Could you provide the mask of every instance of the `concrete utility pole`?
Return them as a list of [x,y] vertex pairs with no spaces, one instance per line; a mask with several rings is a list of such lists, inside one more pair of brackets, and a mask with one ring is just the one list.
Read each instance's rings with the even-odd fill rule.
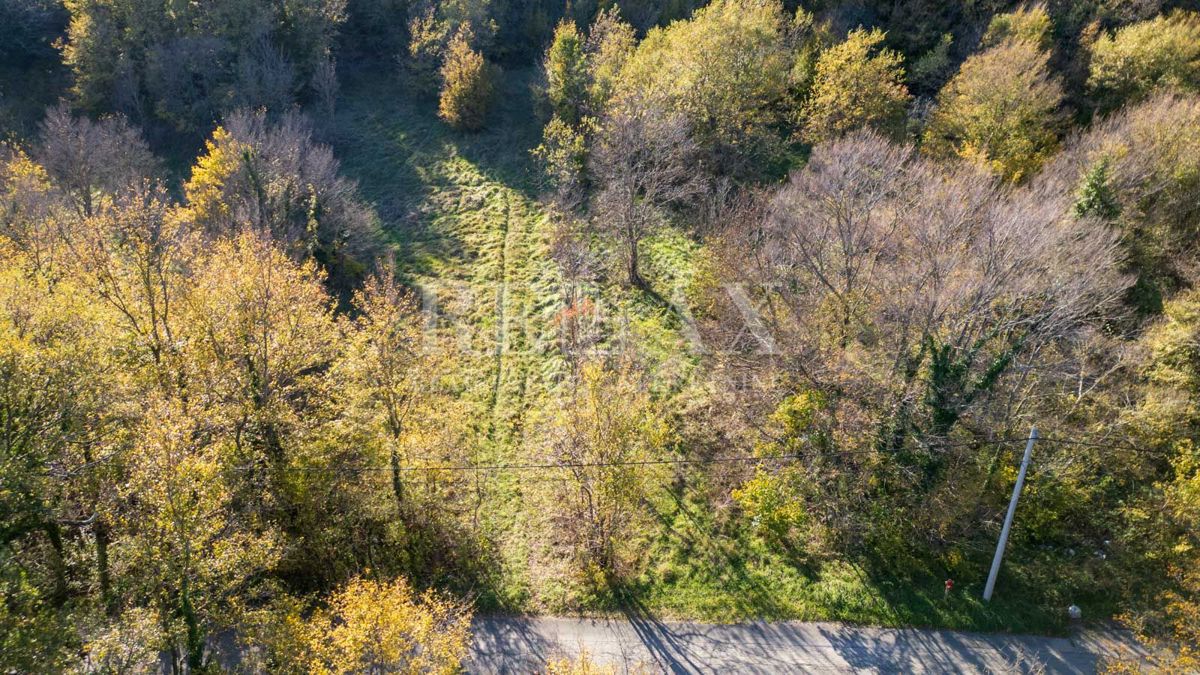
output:
[[987,602],[991,599],[1004,552],[1011,528],[1017,504],[1023,485],[1031,457],[1033,446],[1038,437],[1038,431],[1035,425],[1031,430],[1005,519],[999,539],[991,568],[983,594],[983,599]]

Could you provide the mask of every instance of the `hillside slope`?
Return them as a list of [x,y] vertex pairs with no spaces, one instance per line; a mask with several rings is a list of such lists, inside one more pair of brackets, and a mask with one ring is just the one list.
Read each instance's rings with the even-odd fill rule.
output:
[[[554,223],[538,200],[537,168],[529,152],[540,140],[539,123],[532,106],[532,72],[507,73],[491,123],[479,134],[454,134],[437,120],[435,102],[414,96],[392,73],[349,74],[344,84],[334,144],[345,173],[359,181],[364,196],[374,204],[395,254],[398,273],[436,303],[440,329],[459,345],[463,397],[471,408],[473,461],[482,465],[544,461],[538,425],[555,410],[556,388],[567,366],[557,342],[556,319],[562,305],[561,279],[550,254]],[[1058,630],[1062,620],[1030,605],[998,601],[986,608],[964,579],[961,597],[943,603],[940,577],[933,573],[919,583],[874,577],[851,563],[826,565],[818,573],[784,557],[704,509],[705,472],[681,468],[653,501],[657,527],[637,542],[650,552],[651,566],[628,585],[603,593],[584,591],[566,570],[547,526],[546,484],[565,477],[555,472],[490,471],[475,473],[475,527],[493,544],[502,563],[495,586],[480,591],[484,608],[534,612],[642,610],[661,615],[716,620],[763,618],[848,621],[887,625],[931,625],[984,629]],[[698,245],[681,232],[669,231],[648,242],[644,267],[654,292],[632,291],[605,278],[620,279],[615,253],[596,241],[601,267],[597,284],[588,290],[601,309],[604,339],[612,343],[631,331],[657,394],[683,405],[702,383],[692,376],[699,362],[684,339],[680,318],[670,303],[689,281]]]

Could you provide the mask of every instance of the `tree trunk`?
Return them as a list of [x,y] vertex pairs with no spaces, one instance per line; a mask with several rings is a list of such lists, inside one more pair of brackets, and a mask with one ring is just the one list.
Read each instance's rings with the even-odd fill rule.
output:
[[55,603],[60,606],[66,601],[68,594],[68,586],[66,576],[66,561],[61,533],[58,523],[52,520],[48,520],[43,523],[43,529],[49,540],[53,552],[51,564],[55,580],[54,599]]
[[392,486],[397,508],[397,512],[399,516],[403,517],[403,486],[401,478],[401,470],[399,453],[393,448],[390,457],[392,473]]
[[637,238],[631,238],[629,242],[628,277],[628,283],[634,287],[642,287],[644,283],[640,275],[639,266],[639,243]]
[[186,657],[187,669],[190,673],[199,671],[204,666],[204,638],[190,595],[190,581],[185,574],[182,582],[180,596],[180,613],[186,627]]
[[111,579],[109,565],[108,548],[110,541],[109,528],[102,518],[97,518],[94,530],[95,537],[97,574],[102,604],[105,612],[109,616],[115,616],[116,608],[111,588]]

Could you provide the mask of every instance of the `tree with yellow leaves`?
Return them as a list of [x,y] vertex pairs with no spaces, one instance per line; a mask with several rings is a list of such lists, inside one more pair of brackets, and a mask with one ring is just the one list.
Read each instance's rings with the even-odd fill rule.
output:
[[804,139],[813,144],[835,138],[859,127],[871,127],[897,138],[903,134],[906,108],[911,97],[904,85],[903,57],[897,52],[882,46],[886,36],[878,29],[867,31],[860,28],[850,32],[845,41],[822,52],[817,59],[811,93],[803,108],[802,114]]
[[697,10],[690,18],[652,29],[623,64],[612,95],[617,106],[650,105],[672,116],[683,115],[698,145],[713,164],[745,175],[753,175],[763,171],[762,163],[777,161],[784,148],[777,129],[791,113],[791,74],[794,63],[793,38],[798,37],[797,24],[778,0],[716,0]]
[[347,293],[364,276],[374,254],[376,226],[354,183],[339,174],[339,165],[330,147],[315,141],[309,120],[296,112],[272,120],[263,111],[240,111],[230,114],[213,133],[184,187],[187,204],[182,213],[201,232],[213,237],[251,230],[280,242],[294,259],[314,258],[323,266],[331,288]]
[[471,611],[467,606],[434,592],[416,593],[405,579],[399,577],[387,583],[355,577],[332,595],[327,609],[318,612],[307,622],[307,651],[311,655],[307,672],[332,675],[355,673],[433,673],[450,674],[459,672],[469,646]]
[[591,582],[601,581],[596,575],[620,574],[625,561],[621,543],[626,541],[643,515],[640,510],[643,499],[665,480],[662,466],[644,462],[662,459],[673,441],[673,431],[663,418],[663,411],[639,383],[634,372],[627,367],[611,368],[599,363],[590,363],[582,366],[563,404],[547,428],[548,452],[552,461],[564,467],[571,478],[559,492],[556,522],[570,541],[577,570]]
[[1052,49],[1053,27],[1052,20],[1045,6],[1040,3],[1030,6],[1021,6],[1011,12],[998,14],[992,18],[981,41],[981,47],[986,48],[994,47],[1007,41],[1025,41],[1034,44],[1041,49]]
[[1125,103],[1142,100],[1154,92],[1163,90],[1200,91],[1200,12],[1177,11],[1167,16],[1159,16],[1121,28],[1112,34],[1103,33],[1091,47],[1090,72],[1087,83],[1102,111],[1110,111]]
[[[1164,319],[1152,327],[1143,338],[1148,358],[1142,369],[1145,381],[1143,399],[1131,415],[1132,427],[1147,449],[1159,449],[1166,457],[1169,468],[1162,480],[1122,508],[1131,540],[1143,563],[1143,571],[1152,570],[1163,577],[1157,605],[1126,616],[1152,648],[1149,661],[1162,672],[1194,672],[1200,668],[1200,422],[1200,352],[1196,347],[1200,338],[1200,293],[1193,289],[1181,293],[1164,307]],[[1110,664],[1110,672],[1145,672],[1140,663],[1122,662]]]
[[335,374],[343,384],[341,393],[347,413],[358,423],[380,465],[388,467],[393,511],[410,525],[429,526],[454,500],[453,482],[442,476],[425,476],[426,480],[415,482],[404,471],[413,465],[459,463],[465,459],[470,423],[465,416],[465,403],[452,393],[451,383],[456,365],[448,349],[428,327],[413,294],[395,280],[393,268],[387,265],[367,280],[353,300],[358,314],[346,342],[345,354]]
[[237,517],[225,457],[229,451],[228,438],[213,433],[209,419],[181,411],[177,402],[151,401],[138,435],[139,440],[129,458],[129,476],[121,491],[132,506],[119,524],[126,537],[122,543],[120,575],[132,583],[131,598],[156,610],[162,630],[161,645],[170,653],[174,672],[195,671],[209,664],[208,638],[214,631],[232,624],[234,600],[254,574],[271,566],[278,554],[278,544],[264,524]]
[[1056,149],[1061,116],[1062,86],[1048,68],[1049,53],[1040,49],[1036,43],[1020,39],[1012,39],[970,57],[938,95],[937,104],[924,135],[922,149],[935,156],[958,156],[976,161],[1009,181],[1019,182],[1033,174]]

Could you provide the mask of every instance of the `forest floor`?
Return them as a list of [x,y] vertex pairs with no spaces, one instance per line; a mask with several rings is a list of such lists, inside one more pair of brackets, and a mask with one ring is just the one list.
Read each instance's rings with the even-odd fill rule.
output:
[[[537,167],[529,152],[540,142],[540,122],[533,105],[532,70],[507,72],[502,79],[497,108],[484,131],[474,134],[453,133],[436,119],[436,102],[416,95],[394,73],[354,69],[345,73],[332,141],[345,174],[358,181],[365,197],[374,205],[394,252],[399,275],[431,297],[464,348],[462,392],[471,405],[476,428],[475,461],[503,463],[530,459],[537,427],[554,413],[554,389],[567,365],[556,343],[555,318],[561,304],[560,279],[550,254],[553,225],[541,203]],[[653,563],[618,589],[584,591],[563,567],[546,534],[545,482],[515,472],[496,472],[478,485],[477,527],[495,545],[499,580],[479,596],[482,609],[538,613],[575,612],[615,613],[633,607],[656,616],[719,621],[751,619],[837,621],[889,626],[933,626],[965,629],[1063,633],[1063,612],[1003,598],[985,606],[971,580],[958,580],[962,593],[948,601],[942,598],[943,570],[900,576],[854,561],[829,562],[816,571],[776,553],[749,535],[728,536],[707,504],[702,476],[680,475],[651,500],[657,523],[635,541]],[[616,256],[607,251],[594,294],[607,311],[606,330],[619,324],[640,347],[658,395],[688,397],[698,359],[689,352],[678,315],[669,302],[690,280],[697,243],[683,233],[668,230],[647,244],[643,266],[652,291],[635,291],[604,280],[620,274]]]

